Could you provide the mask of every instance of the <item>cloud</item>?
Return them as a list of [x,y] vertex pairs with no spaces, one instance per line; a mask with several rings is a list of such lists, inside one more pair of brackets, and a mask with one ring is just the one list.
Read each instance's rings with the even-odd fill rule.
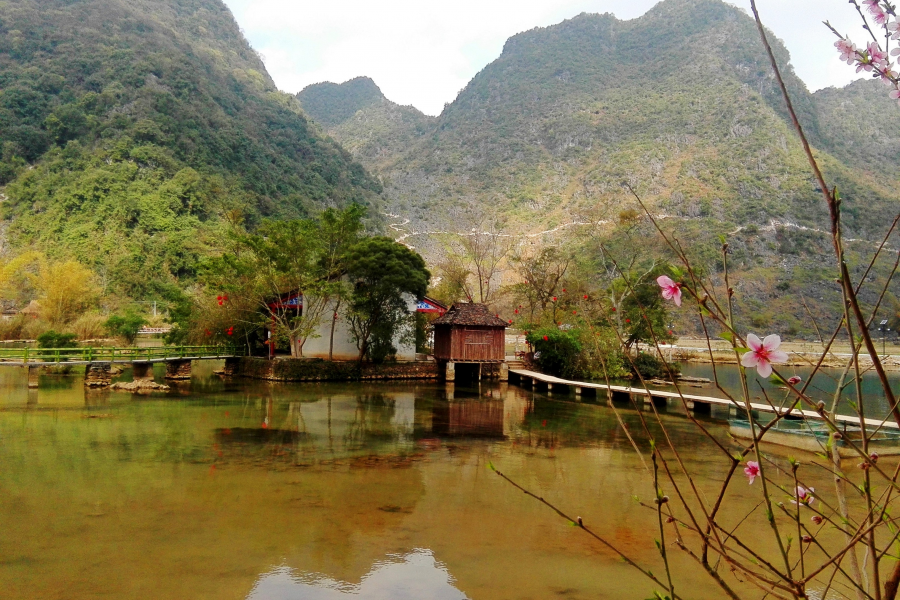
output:
[[[498,57],[507,38],[522,31],[556,23],[584,12],[611,12],[623,20],[637,17],[657,3],[653,0],[457,0],[451,3],[422,0],[335,0],[315,3],[292,0],[225,0],[256,50],[265,57],[266,66],[279,88],[295,93],[307,85],[323,81],[342,82],[362,74],[373,78],[388,98],[401,104],[411,104],[429,114],[438,114],[482,67]],[[788,44],[796,71],[811,89],[844,84],[856,76],[848,66],[841,70],[834,61],[833,36],[820,22],[829,18],[839,29],[860,32],[858,18],[845,0],[758,0],[759,9],[766,25]],[[735,2],[749,12],[749,0]]]

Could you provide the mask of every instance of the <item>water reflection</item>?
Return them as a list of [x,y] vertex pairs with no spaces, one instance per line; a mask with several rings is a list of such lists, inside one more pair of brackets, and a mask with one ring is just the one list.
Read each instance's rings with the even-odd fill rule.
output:
[[[513,589],[520,598],[633,598],[651,595],[644,582],[616,559],[491,473],[490,462],[541,495],[572,508],[656,571],[653,535],[655,513],[645,514],[632,498],[649,494],[641,464],[611,410],[604,405],[558,401],[536,391],[498,384],[444,386],[436,383],[296,385],[222,379],[199,373],[179,391],[137,397],[122,392],[84,390],[79,377],[53,376],[58,385],[40,387],[33,405],[24,383],[0,370],[0,387],[13,395],[0,400],[0,564],[0,596],[15,598],[219,599],[320,598],[509,598]],[[697,435],[688,421],[675,413],[662,416],[700,485],[723,476],[718,464],[710,461],[711,443]],[[620,415],[636,434],[635,444],[645,453],[649,445],[637,409],[623,408]],[[690,582],[698,598],[718,596],[703,578]],[[712,422],[709,426],[725,439],[728,429]],[[729,505],[741,510],[742,496]]]
[[431,551],[418,549],[405,555],[388,556],[386,560],[378,562],[357,584],[336,580],[326,575],[301,573],[287,567],[279,567],[261,576],[246,600],[338,600],[352,597],[361,600],[466,600],[467,596],[453,586],[452,578],[444,566],[436,561]]

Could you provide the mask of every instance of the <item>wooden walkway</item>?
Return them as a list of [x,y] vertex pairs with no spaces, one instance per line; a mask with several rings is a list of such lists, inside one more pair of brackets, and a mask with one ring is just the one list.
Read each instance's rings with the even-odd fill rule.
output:
[[[594,394],[602,390],[614,400],[630,401],[635,396],[642,397],[645,402],[666,403],[670,400],[676,400],[680,405],[682,397],[685,401],[688,409],[698,413],[710,414],[712,406],[719,406],[743,410],[743,405],[737,406],[731,401],[725,398],[705,396],[658,390],[647,390],[641,387],[632,387],[573,381],[523,369],[509,369],[510,381],[535,387],[546,386],[547,390],[574,391],[575,395]],[[793,409],[779,409],[768,404],[750,403],[753,411],[788,414],[794,417],[813,419],[822,419],[816,411]],[[890,420],[882,423],[882,420],[866,418],[865,425],[873,428],[881,426],[885,428],[898,429],[898,424]],[[859,418],[854,416],[838,415],[834,418],[837,422],[859,426]]]

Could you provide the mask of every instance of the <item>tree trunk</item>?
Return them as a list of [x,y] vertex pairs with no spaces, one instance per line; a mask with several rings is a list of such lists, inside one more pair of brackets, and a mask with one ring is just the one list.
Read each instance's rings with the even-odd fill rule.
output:
[[302,345],[297,337],[291,335],[289,339],[290,341],[290,346],[291,354],[292,358],[297,358],[302,356]]
[[361,365],[364,360],[368,347],[368,340],[362,342],[362,343],[359,347],[360,352],[359,353],[358,361]]
[[329,361],[333,360],[333,350],[334,336],[335,328],[338,317],[341,301],[339,298],[334,309],[330,333],[329,352]]

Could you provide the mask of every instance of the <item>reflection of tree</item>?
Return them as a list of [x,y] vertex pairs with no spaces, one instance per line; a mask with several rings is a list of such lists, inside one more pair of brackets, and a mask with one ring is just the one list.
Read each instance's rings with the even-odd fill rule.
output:
[[357,396],[353,420],[349,425],[343,441],[348,448],[358,448],[367,446],[370,442],[378,442],[393,441],[396,437],[395,427],[392,422],[395,410],[395,402],[394,398],[385,394],[376,393]]

